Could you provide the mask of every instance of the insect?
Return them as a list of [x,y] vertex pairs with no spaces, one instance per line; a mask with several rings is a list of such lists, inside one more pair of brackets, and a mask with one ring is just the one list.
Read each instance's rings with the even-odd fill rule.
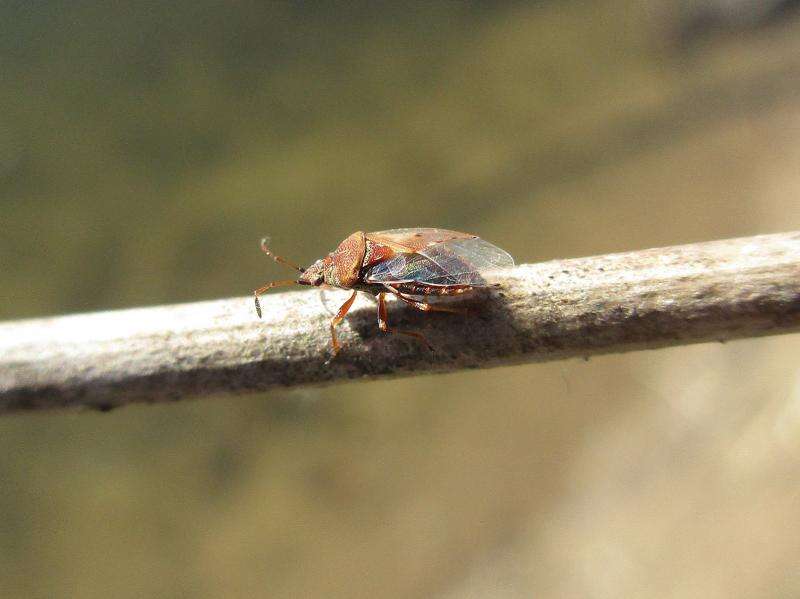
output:
[[418,310],[458,313],[466,314],[464,309],[419,301],[427,296],[456,296],[488,285],[482,276],[486,271],[514,266],[514,259],[506,252],[473,234],[434,228],[404,228],[368,233],[357,231],[342,241],[336,249],[307,268],[303,268],[273,253],[267,246],[268,237],[261,241],[261,249],[277,262],[296,270],[301,274],[297,279],[274,281],[254,290],[256,312],[261,319],[259,296],[272,288],[296,284],[314,286],[326,285],[354,291],[330,321],[330,330],[334,357],[341,348],[336,335],[336,326],[340,324],[351,307],[359,290],[375,296],[378,302],[378,325],[381,332],[402,334],[416,338],[434,350],[422,333],[391,328],[387,320],[386,294],[389,293]]

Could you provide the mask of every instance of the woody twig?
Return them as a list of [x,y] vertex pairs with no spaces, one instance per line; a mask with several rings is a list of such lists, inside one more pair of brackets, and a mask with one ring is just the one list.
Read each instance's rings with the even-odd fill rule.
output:
[[373,301],[360,297],[339,329],[343,350],[330,362],[329,322],[333,314],[317,290],[268,295],[263,298],[263,320],[256,318],[251,297],[0,323],[0,413],[61,408],[109,409],[134,402],[166,402],[211,394],[253,392],[381,377],[394,377],[569,358],[800,331],[800,231],[526,265],[496,274],[497,288],[474,298],[470,315],[441,313],[423,314],[396,301],[387,306],[389,322],[407,329],[422,331],[434,347],[433,352],[414,339],[385,336],[378,331]]

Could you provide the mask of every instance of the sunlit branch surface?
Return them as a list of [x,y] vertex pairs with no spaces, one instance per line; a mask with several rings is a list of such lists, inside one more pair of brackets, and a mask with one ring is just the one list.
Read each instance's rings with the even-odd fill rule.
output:
[[0,413],[74,406],[105,410],[132,402],[164,402],[217,393],[255,391],[373,377],[399,376],[558,359],[800,331],[800,231],[528,265],[496,273],[497,288],[469,299],[470,315],[422,313],[394,301],[389,307],[389,322],[423,332],[435,348],[433,352],[414,340],[379,334],[374,300],[361,296],[340,328],[343,351],[330,363],[329,323],[339,299],[328,301],[318,290],[267,295],[263,300],[263,321],[256,318],[251,297],[40,319],[0,324]]

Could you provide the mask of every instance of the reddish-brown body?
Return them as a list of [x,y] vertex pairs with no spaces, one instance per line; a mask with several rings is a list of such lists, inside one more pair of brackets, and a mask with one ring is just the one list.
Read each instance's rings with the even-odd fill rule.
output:
[[513,260],[507,253],[471,234],[439,229],[418,228],[414,229],[399,229],[372,233],[356,232],[347,237],[335,250],[306,269],[301,268],[273,254],[262,240],[262,249],[277,261],[290,266],[302,273],[297,280],[279,281],[265,285],[254,292],[257,312],[260,318],[261,312],[258,296],[273,287],[292,284],[319,286],[324,285],[353,290],[352,294],[342,306],[330,324],[334,356],[340,348],[334,329],[343,319],[353,302],[358,291],[366,292],[377,297],[379,327],[381,331],[399,333],[418,338],[432,349],[424,336],[416,332],[395,330],[388,326],[385,294],[391,293],[401,300],[423,311],[466,313],[463,309],[429,304],[410,296],[449,296],[461,294],[486,285],[480,275],[483,270],[513,266]]

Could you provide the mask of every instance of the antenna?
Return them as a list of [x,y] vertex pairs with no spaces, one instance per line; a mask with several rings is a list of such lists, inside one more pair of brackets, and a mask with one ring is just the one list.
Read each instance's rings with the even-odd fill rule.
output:
[[282,257],[275,254],[268,248],[267,244],[270,243],[270,237],[264,237],[261,241],[260,246],[263,252],[265,253],[278,263],[285,265],[301,273],[305,272],[305,269],[293,263]]
[[277,287],[293,285],[297,284],[297,281],[291,280],[283,280],[281,281],[276,281],[268,283],[254,291],[254,300],[257,314],[260,319],[262,315],[261,305],[258,297],[270,289]]

